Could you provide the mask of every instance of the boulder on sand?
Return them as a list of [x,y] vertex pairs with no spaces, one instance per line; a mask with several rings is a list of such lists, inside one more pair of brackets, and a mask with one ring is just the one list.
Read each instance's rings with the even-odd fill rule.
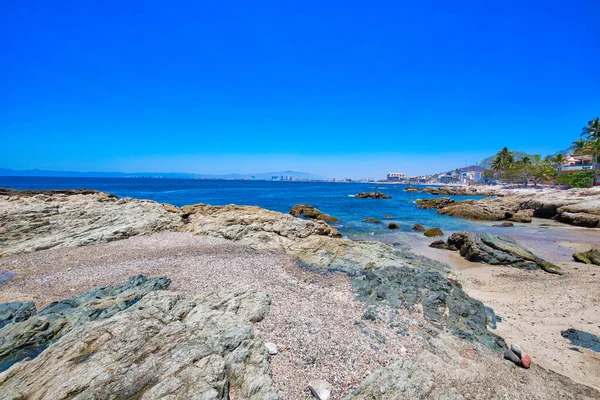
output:
[[362,198],[383,199],[390,199],[393,197],[391,196],[381,192],[363,192],[355,195],[355,198]]
[[588,264],[600,265],[600,248],[596,248],[590,250],[586,252],[577,253],[573,254],[573,256],[574,260],[580,262]]
[[319,220],[326,222],[339,222],[339,219],[331,216],[322,212],[315,207],[311,205],[303,204],[297,204],[291,208],[289,214],[293,216]]
[[493,265],[509,265],[517,268],[530,270],[541,269],[549,273],[562,274],[559,267],[548,262],[536,256],[513,239],[507,236],[497,236],[487,233],[481,234],[477,234],[466,232],[458,232],[449,237],[447,243],[449,246],[453,246],[460,251],[461,256],[469,261],[485,263]]

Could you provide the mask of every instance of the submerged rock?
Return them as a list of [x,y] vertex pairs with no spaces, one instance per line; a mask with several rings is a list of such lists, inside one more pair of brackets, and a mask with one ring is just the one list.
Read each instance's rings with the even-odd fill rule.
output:
[[132,278],[125,283],[120,285],[98,287],[74,297],[60,301],[51,303],[37,312],[32,303],[11,303],[0,305],[0,309],[3,327],[0,331],[0,371],[5,370],[15,363],[27,358],[34,358],[49,345],[70,331],[92,321],[109,318],[118,312],[130,307],[151,291],[167,289],[171,281],[166,278],[148,278],[141,275]]
[[412,229],[415,231],[424,232],[426,231],[425,227],[423,225],[416,223],[418,224],[414,224]]
[[391,196],[381,192],[363,192],[355,195],[355,198],[362,198],[383,199],[390,199],[393,197]]
[[0,376],[0,398],[14,398],[17,393],[23,398],[140,399],[189,399],[193,398],[212,399],[226,399],[232,396],[239,399],[268,400],[280,399],[273,386],[268,353],[261,339],[255,334],[252,323],[263,319],[268,312],[270,299],[266,294],[250,291],[211,293],[187,297],[179,293],[157,291],[145,295],[137,304],[104,319],[86,323],[66,333],[34,359],[17,364]]
[[364,218],[363,221],[366,222],[379,224],[382,221],[377,219],[371,218],[367,217],[369,218]]
[[511,222],[502,222],[502,223],[494,225],[492,226],[501,227],[512,227],[515,225]]
[[516,268],[532,270],[541,269],[550,273],[561,274],[559,267],[544,260],[538,257],[511,238],[507,236],[496,236],[488,233],[482,234],[477,234],[465,232],[460,232],[452,234],[448,239],[447,244],[454,247],[459,250],[461,255],[469,261],[485,263],[493,265],[509,265]]
[[327,214],[323,213],[315,207],[311,205],[303,204],[297,204],[290,210],[289,214],[293,216],[299,216],[307,218],[312,219],[320,220],[326,222],[339,222],[339,219],[331,216]]
[[388,225],[388,229],[399,229],[400,227],[398,223],[394,222],[390,222]]
[[588,264],[600,265],[600,248],[595,248],[597,249],[592,249],[586,252],[578,253],[573,254],[573,256],[574,260],[580,262]]
[[441,198],[436,198],[416,200],[415,202],[418,206],[418,208],[427,209],[439,209],[444,207],[455,202],[452,198],[443,197]]

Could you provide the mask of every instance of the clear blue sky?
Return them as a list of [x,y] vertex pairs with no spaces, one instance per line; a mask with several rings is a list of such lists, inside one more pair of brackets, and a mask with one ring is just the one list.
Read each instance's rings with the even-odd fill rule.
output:
[[249,2],[195,1],[9,1],[0,2],[0,137],[3,149],[0,167],[74,170],[196,172],[212,173],[255,172],[285,169],[301,170],[327,176],[380,177],[389,171],[429,173],[475,162],[503,147],[545,154],[567,148],[588,120],[600,114],[600,0],[469,1],[253,1]]

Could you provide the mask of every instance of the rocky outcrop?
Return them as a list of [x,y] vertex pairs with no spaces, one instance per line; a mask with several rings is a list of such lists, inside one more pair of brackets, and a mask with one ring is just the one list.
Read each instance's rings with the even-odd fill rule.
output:
[[36,312],[32,303],[11,303],[0,305],[0,323],[3,327],[0,331],[0,371],[7,369],[13,364],[28,357],[32,358],[41,352],[49,345],[70,331],[92,321],[108,318],[120,311],[130,307],[151,291],[167,289],[171,281],[165,278],[147,278],[143,276],[132,277],[127,283],[114,286],[98,287],[74,297],[50,304]]
[[341,234],[336,229],[321,221],[305,220],[253,206],[239,206],[235,205],[221,206],[213,206],[201,204],[183,207],[183,216],[185,223],[181,230],[196,234],[223,238],[241,242],[257,249],[264,248],[278,248],[298,239],[303,239],[313,236],[323,236],[339,238]]
[[503,190],[488,186],[460,186],[456,187],[446,186],[444,187],[427,187],[422,189],[422,193],[428,193],[433,195],[456,196],[501,196],[505,194]]
[[560,268],[536,256],[531,252],[519,244],[513,239],[507,236],[497,236],[486,233],[484,234],[477,234],[465,232],[459,232],[452,235],[448,238],[447,245],[459,250],[461,255],[469,261],[478,262],[494,265],[505,265],[517,268],[530,270],[541,269],[550,273],[560,274]]
[[393,197],[391,196],[381,192],[363,192],[355,195],[355,198],[361,198],[382,199],[390,199]]
[[377,400],[396,399],[401,400],[424,399],[510,399],[521,400],[540,399],[591,400],[600,398],[600,392],[587,386],[573,382],[568,378],[534,364],[527,371],[525,376],[523,370],[511,363],[500,362],[495,354],[480,345],[474,345],[447,334],[442,334],[428,340],[427,346],[414,356],[396,361],[370,374],[346,400]]
[[420,189],[410,186],[406,186],[404,190],[407,192],[418,192],[419,190]]
[[577,253],[573,254],[573,257],[575,261],[581,262],[587,264],[589,264],[600,265],[600,248],[596,248],[590,250],[586,252]]
[[506,220],[516,222],[531,222],[533,211],[520,209],[521,203],[514,198],[510,197],[503,198],[461,201],[453,203],[439,209],[437,213],[441,214],[464,218],[475,220],[496,221]]
[[326,222],[339,222],[339,219],[327,214],[323,213],[315,207],[311,205],[303,204],[297,204],[290,210],[289,214],[296,217],[304,217],[310,219],[318,220]]
[[416,306],[422,307],[424,317],[429,321],[445,326],[454,334],[464,339],[480,343],[495,351],[503,351],[506,346],[503,339],[487,330],[487,313],[483,303],[468,296],[457,284],[452,282],[436,271],[429,271],[418,268],[398,267],[389,267],[369,271],[363,276],[355,278],[352,283],[360,300],[370,305],[377,306],[383,304],[396,308],[405,308],[413,312]]
[[228,293],[210,293],[187,297],[178,293],[157,291],[145,295],[136,304],[95,321],[87,321],[61,337],[32,360],[22,361],[0,375],[0,398],[15,398],[17,393],[21,398],[67,399],[107,398],[164,399],[185,399],[189,398],[218,399],[236,398],[240,399],[275,400],[280,398],[273,387],[268,353],[261,339],[255,334],[252,323],[262,320],[268,312],[270,300],[266,294],[249,291],[240,291]]
[[388,245],[378,242],[349,240],[343,239],[337,230],[321,221],[306,220],[256,207],[234,205],[219,207],[205,205],[183,206],[185,224],[183,230],[194,234],[218,237],[236,241],[258,250],[282,250],[298,259],[303,266],[313,269],[339,271],[353,275],[366,269],[397,265],[427,266],[440,271],[449,271],[450,267],[442,263],[418,257],[411,253],[395,249]]
[[476,220],[500,221],[505,220],[517,222],[530,222],[532,217],[543,218],[551,218],[564,223],[591,228],[600,227],[600,187],[590,189],[550,190],[533,190],[507,191],[500,192],[505,197],[462,201],[450,204],[438,210],[438,213],[448,215]]
[[160,204],[152,201],[128,199],[119,199],[115,196],[100,192],[85,190],[55,191],[15,191],[3,189],[0,193],[0,257],[20,253],[36,251],[55,247],[78,246],[115,240],[137,235],[176,230],[181,226],[181,218],[177,213],[168,211]]
[[416,200],[415,202],[418,206],[418,208],[427,209],[439,209],[444,207],[455,202],[453,199],[446,197],[438,198],[424,199]]

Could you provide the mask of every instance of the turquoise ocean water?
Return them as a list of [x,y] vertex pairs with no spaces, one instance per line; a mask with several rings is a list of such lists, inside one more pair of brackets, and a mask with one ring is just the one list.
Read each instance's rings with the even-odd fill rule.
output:
[[[478,231],[494,229],[489,224],[473,222],[436,214],[435,210],[419,210],[413,201],[434,196],[422,193],[408,193],[404,191],[405,185],[395,185],[364,183],[240,181],[176,179],[96,178],[15,177],[0,177],[0,187],[16,189],[56,189],[79,188],[94,189],[114,194],[120,197],[129,197],[173,204],[179,206],[200,203],[215,205],[237,204],[242,205],[253,205],[280,212],[287,213],[294,204],[302,203],[314,205],[322,211],[340,219],[340,223],[334,224],[345,236],[353,238],[369,237],[376,239],[381,236],[381,241],[390,241],[390,235],[396,236],[404,232],[412,232],[412,224],[419,223],[427,227],[438,227],[447,232],[463,230]],[[381,191],[392,196],[392,199],[360,199],[352,197],[362,191]],[[401,225],[399,231],[393,232],[387,229],[387,222],[395,221]],[[383,220],[382,224],[368,223],[361,221],[367,217]],[[392,215],[392,219],[383,219],[387,215]],[[459,197],[462,200],[474,197]]]

